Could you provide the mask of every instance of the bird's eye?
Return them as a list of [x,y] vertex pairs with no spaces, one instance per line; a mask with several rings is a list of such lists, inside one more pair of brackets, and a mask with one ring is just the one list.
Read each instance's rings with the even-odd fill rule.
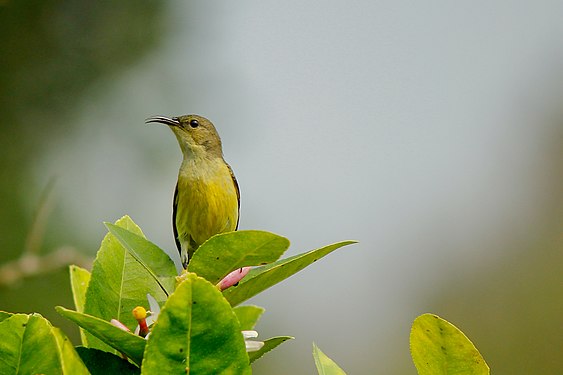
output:
[[191,124],[189,125],[193,128],[197,128],[199,126],[199,122],[195,119],[192,119],[189,124]]

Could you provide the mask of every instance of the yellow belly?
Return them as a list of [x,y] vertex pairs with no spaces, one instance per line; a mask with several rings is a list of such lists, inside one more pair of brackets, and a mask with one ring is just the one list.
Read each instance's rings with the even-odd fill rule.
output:
[[187,250],[195,241],[196,247],[200,245],[215,234],[232,231],[236,229],[239,213],[237,191],[229,169],[222,159],[213,161],[206,161],[205,165],[197,165],[185,163],[180,170],[178,181],[178,186],[176,216],[176,226],[183,251]]

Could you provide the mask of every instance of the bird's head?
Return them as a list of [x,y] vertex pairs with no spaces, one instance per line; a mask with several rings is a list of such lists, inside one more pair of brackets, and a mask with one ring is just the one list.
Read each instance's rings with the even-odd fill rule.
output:
[[192,114],[172,118],[161,116],[148,117],[144,123],[160,123],[168,125],[177,138],[183,153],[185,157],[203,157],[207,158],[222,157],[222,145],[219,135],[211,121],[201,116]]

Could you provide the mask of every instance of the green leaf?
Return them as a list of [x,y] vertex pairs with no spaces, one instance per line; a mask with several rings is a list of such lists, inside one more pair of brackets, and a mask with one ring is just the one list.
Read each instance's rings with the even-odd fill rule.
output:
[[202,278],[190,273],[170,297],[162,309],[155,325],[149,337],[142,366],[142,372],[149,374],[173,374],[188,373],[192,375],[203,374],[247,374],[251,372],[243,338],[238,321],[230,306],[215,286]]
[[226,299],[230,302],[232,306],[235,306],[296,273],[321,258],[327,255],[333,251],[344,246],[356,243],[356,241],[343,241],[285,259],[251,270],[247,276],[240,282],[238,286],[226,289],[223,293]]
[[264,341],[264,346],[260,350],[248,353],[250,363],[252,363],[263,356],[263,355],[272,350],[284,342],[288,340],[294,339],[294,337],[288,336],[279,336],[268,339]]
[[[112,234],[108,233],[103,240],[94,262],[91,277],[86,295],[84,313],[97,317],[108,322],[112,319],[116,319],[133,330],[137,323],[132,314],[132,310],[138,306],[148,307],[148,302],[146,296],[148,292],[160,303],[164,302],[167,296],[158,283],[142,264],[138,262],[121,244],[119,240]],[[124,228],[142,237],[142,231],[127,215],[115,222],[117,226]],[[113,351],[110,347],[94,336],[87,334],[87,346],[106,351]]]
[[77,347],[76,350],[78,354],[92,375],[136,375],[140,374],[140,369],[125,359],[113,354],[99,350],[83,347]]
[[249,305],[244,306],[238,306],[233,309],[236,315],[240,325],[241,330],[252,330],[265,310],[264,308],[257,306]]
[[[90,272],[83,268],[79,267],[75,265],[71,265],[69,268],[71,288],[73,296],[75,307],[78,312],[83,312],[86,295],[87,290],[91,275]],[[87,337],[84,331],[81,328],[80,331],[81,341],[83,345],[87,346]]]
[[313,355],[317,369],[319,375],[346,375],[346,373],[331,359],[322,352],[314,342],[313,345]]
[[94,336],[106,343],[113,348],[126,355],[134,362],[139,365],[141,364],[146,343],[145,339],[141,337],[125,331],[113,325],[109,322],[90,315],[84,314],[58,306],[56,308],[57,312],[66,318],[74,322]]
[[189,263],[188,270],[202,277],[215,284],[232,271],[238,268],[261,265],[277,261],[289,246],[289,240],[283,237],[269,232],[253,230],[246,230],[219,234],[212,237],[201,245],[194,254]]
[[27,315],[23,314],[14,314],[0,323],[0,370],[0,374],[88,374],[88,371],[77,355],[68,338],[55,328],[44,318],[38,314]]
[[161,286],[167,295],[171,294],[175,288],[177,272],[175,265],[171,258],[167,255],[165,251],[143,237],[119,226],[109,223],[104,223],[109,230],[129,252],[151,275]]
[[76,351],[72,343],[61,330],[55,327],[51,327],[53,336],[54,336],[57,346],[57,350],[64,374],[89,374],[89,373],[85,365]]
[[89,271],[85,269],[75,265],[70,265],[69,268],[71,287],[74,302],[76,310],[83,313],[86,294],[91,275]]
[[8,318],[12,316],[13,314],[8,312],[0,311],[0,322],[1,322]]
[[447,321],[433,314],[423,314],[415,319],[411,330],[410,339],[411,355],[419,375],[459,374],[476,375],[485,375],[490,373],[489,368],[481,355],[470,340],[457,328]]

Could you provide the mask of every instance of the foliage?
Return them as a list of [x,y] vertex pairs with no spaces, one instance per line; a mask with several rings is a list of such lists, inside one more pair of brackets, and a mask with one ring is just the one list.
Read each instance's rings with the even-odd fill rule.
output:
[[318,372],[321,375],[345,375],[345,372],[332,360],[321,351],[316,344],[313,343],[313,355]]
[[[344,241],[284,259],[279,259],[290,245],[286,238],[265,231],[240,231],[217,235],[202,244],[190,261],[188,269],[178,276],[174,263],[163,250],[145,238],[141,229],[127,215],[113,224],[106,223],[109,232],[103,240],[91,271],[75,266],[69,267],[75,310],[57,306],[58,313],[80,326],[82,346],[74,348],[63,333],[38,314],[13,314],[0,312],[0,374],[34,373],[55,374],[158,374],[162,373],[219,374],[250,374],[252,363],[293,337],[279,336],[260,341],[252,340],[258,334],[253,330],[264,311],[261,307],[249,305],[240,306],[241,303],[287,278],[337,249],[356,242]],[[457,328],[434,315],[426,314],[415,320],[411,334],[411,352],[419,374],[488,374],[488,367],[473,345]],[[314,344],[313,355],[319,374],[346,374]],[[236,283],[221,283],[234,275]]]
[[[0,373],[69,373],[107,373],[144,374],[189,372],[193,374],[220,373],[246,374],[251,372],[250,364],[292,337],[278,336],[259,342],[246,341],[242,331],[251,332],[265,309],[255,306],[237,306],[243,301],[292,275],[335,249],[353,243],[349,241],[339,243],[295,257],[278,261],[290,244],[286,238],[265,231],[241,231],[216,235],[201,246],[190,261],[189,271],[178,276],[174,263],[163,250],[146,239],[141,230],[127,215],[114,224],[106,223],[109,232],[102,241],[91,271],[75,266],[70,266],[70,278],[75,310],[57,307],[59,313],[80,326],[82,346],[75,349],[61,332],[39,315],[0,313],[0,331],[5,338],[0,345],[1,364]],[[256,267],[241,282],[222,292],[217,284],[231,272],[244,267]],[[131,332],[138,325],[154,320],[147,338]],[[133,316],[132,311],[139,306],[153,309],[151,318]]]
[[0,334],[2,338],[0,342],[0,374],[53,374],[57,373],[76,374],[88,374],[88,371],[66,336],[58,329],[54,327],[44,318],[38,314],[11,314],[3,315],[4,320],[0,324]]
[[432,314],[424,314],[415,319],[412,327],[410,336],[411,354],[419,375],[432,375],[449,374],[486,375],[490,373],[489,368],[481,355],[470,340],[456,327],[442,318]]

